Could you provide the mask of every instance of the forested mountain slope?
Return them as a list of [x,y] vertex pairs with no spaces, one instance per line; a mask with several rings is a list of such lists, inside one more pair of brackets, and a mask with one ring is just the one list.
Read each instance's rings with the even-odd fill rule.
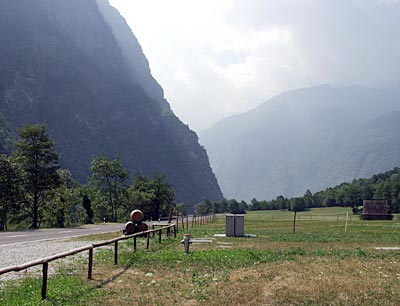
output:
[[70,169],[79,182],[85,182],[89,172],[89,165],[94,155],[104,155],[110,158],[118,157],[132,175],[138,172],[147,177],[162,172],[175,188],[177,201],[195,203],[205,198],[217,200],[223,198],[217,181],[210,167],[206,151],[199,145],[197,135],[186,126],[174,115],[165,99],[161,88],[151,75],[147,60],[143,54],[139,44],[122,17],[105,0],[35,0],[5,0],[0,2],[0,152],[10,152],[17,128],[27,124],[44,122],[49,133],[57,142],[56,146],[61,155],[61,166]]

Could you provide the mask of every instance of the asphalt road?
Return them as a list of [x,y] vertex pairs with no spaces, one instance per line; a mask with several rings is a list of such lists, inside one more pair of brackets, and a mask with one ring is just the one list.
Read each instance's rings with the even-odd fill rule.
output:
[[84,226],[75,228],[51,229],[43,229],[26,231],[10,232],[0,232],[0,247],[5,247],[10,246],[14,244],[27,243],[31,243],[41,241],[60,239],[65,239],[74,237],[113,232],[118,231],[122,232],[125,224],[107,223],[103,224],[88,225]]

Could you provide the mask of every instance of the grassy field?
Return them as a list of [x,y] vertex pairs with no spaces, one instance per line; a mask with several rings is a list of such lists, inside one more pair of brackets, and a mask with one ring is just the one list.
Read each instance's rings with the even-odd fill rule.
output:
[[[390,251],[376,250],[375,247],[400,247],[400,224],[395,216],[394,221],[360,221],[357,216],[350,216],[350,211],[342,208],[327,208],[298,213],[296,233],[293,234],[293,213],[280,211],[249,212],[245,217],[245,234],[256,234],[258,238],[214,238],[213,234],[225,233],[225,219],[221,216],[217,222],[184,230],[194,238],[212,238],[212,243],[192,244],[190,255],[184,254],[180,242],[184,232],[180,231],[177,239],[167,238],[160,244],[154,238],[149,251],[145,251],[144,240],[139,241],[138,252],[132,253],[132,241],[122,242],[119,266],[113,266],[113,254],[111,250],[98,251],[95,258],[94,280],[85,280],[86,262],[82,261],[61,269],[58,275],[49,279],[48,301],[40,302],[41,279],[28,279],[22,282],[5,284],[0,294],[0,305],[400,305],[400,251]],[[349,216],[346,232],[345,227],[347,211]],[[91,240],[97,237],[87,237]]]

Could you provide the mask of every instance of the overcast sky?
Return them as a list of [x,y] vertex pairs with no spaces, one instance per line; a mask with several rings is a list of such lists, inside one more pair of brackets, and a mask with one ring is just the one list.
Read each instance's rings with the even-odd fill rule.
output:
[[400,85],[400,0],[113,0],[109,1],[125,18],[139,41],[149,62],[153,75],[161,85],[175,113],[194,130],[199,132],[226,116],[251,109],[275,95],[288,90],[326,83],[334,85],[362,85],[370,87],[392,87]]

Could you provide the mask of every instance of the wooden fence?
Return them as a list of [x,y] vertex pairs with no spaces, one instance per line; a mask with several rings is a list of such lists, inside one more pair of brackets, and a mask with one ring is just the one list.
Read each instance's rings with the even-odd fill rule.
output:
[[166,230],[167,237],[169,235],[172,227],[174,236],[176,239],[177,228],[175,224],[169,224],[160,228],[159,228],[119,237],[105,241],[100,242],[78,248],[51,256],[30,262],[20,265],[12,266],[0,269],[0,275],[10,272],[17,272],[38,265],[43,265],[42,273],[43,277],[42,282],[42,299],[46,299],[47,295],[48,266],[49,263],[55,260],[87,251],[89,252],[88,267],[88,279],[92,279],[93,267],[93,250],[96,248],[108,245],[114,243],[114,264],[118,264],[118,242],[122,240],[133,238],[133,243],[134,251],[136,251],[136,238],[146,236],[146,249],[149,249],[150,241],[150,233],[154,236],[157,232],[159,236],[159,243],[161,243],[162,230]]
[[201,225],[205,225],[211,223],[213,223],[217,221],[217,215],[215,214],[211,214],[213,215],[194,215],[192,219],[192,226]]

